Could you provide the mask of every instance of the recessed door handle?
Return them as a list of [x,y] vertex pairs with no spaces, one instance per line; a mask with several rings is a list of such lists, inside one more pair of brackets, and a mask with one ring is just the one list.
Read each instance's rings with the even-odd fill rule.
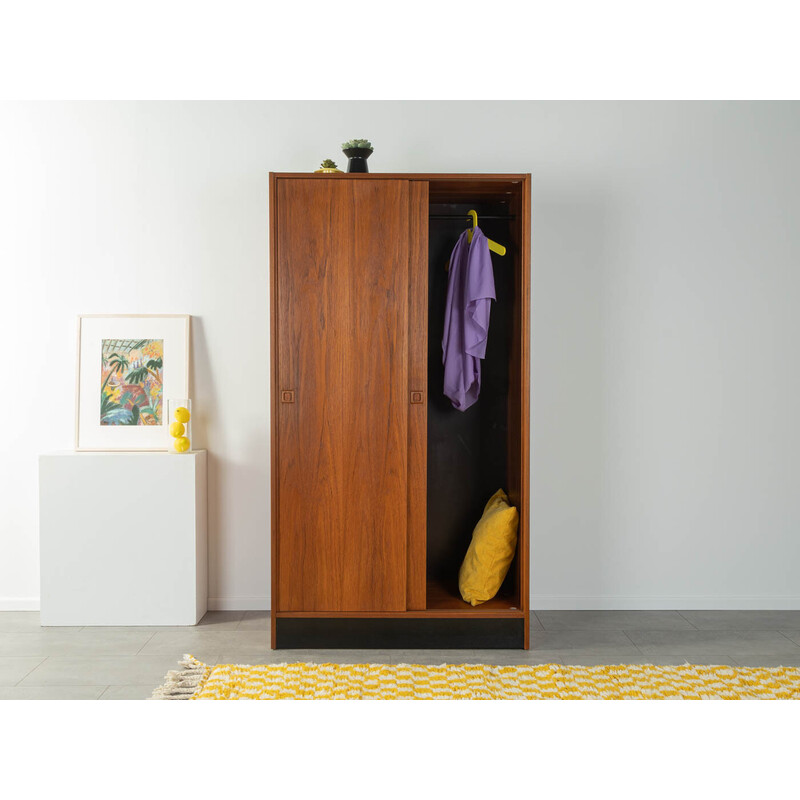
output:
[[410,391],[410,404],[422,404],[424,400],[424,393],[421,391]]
[[281,403],[295,403],[295,390],[282,390],[280,395]]

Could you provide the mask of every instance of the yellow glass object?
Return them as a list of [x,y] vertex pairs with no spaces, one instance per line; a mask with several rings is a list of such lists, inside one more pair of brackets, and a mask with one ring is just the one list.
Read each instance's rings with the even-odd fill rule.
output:
[[192,414],[192,402],[190,398],[175,398],[169,397],[166,401],[166,410],[164,416],[164,432],[169,435],[167,451],[173,454],[191,453],[193,440],[192,431],[193,424],[191,420]]
[[190,442],[188,438],[184,436],[180,436],[174,440],[174,447],[177,452],[185,452],[190,447]]

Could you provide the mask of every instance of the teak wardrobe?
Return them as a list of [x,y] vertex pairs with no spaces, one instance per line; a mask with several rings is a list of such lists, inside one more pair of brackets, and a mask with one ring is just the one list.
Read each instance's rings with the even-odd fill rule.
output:
[[[529,629],[529,421],[530,174],[310,174],[270,173],[272,568],[272,648],[528,648]],[[448,258],[473,209],[485,235],[507,247],[505,256],[492,255],[497,298],[493,304],[479,401],[465,412],[454,410],[443,393],[442,339]],[[460,598],[456,576],[486,500],[501,486],[519,510],[518,551],[497,597],[474,608]]]

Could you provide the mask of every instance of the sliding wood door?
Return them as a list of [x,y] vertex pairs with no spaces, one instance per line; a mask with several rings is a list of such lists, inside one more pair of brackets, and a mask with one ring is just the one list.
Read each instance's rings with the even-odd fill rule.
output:
[[273,198],[276,204],[273,233],[277,236],[275,290],[277,377],[276,421],[277,425],[277,507],[278,611],[400,611],[406,608],[407,532],[409,201],[408,180],[278,179]]

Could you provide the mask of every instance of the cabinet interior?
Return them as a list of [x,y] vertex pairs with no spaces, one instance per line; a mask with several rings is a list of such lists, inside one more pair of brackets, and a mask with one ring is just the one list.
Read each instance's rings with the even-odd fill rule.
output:
[[[427,525],[426,554],[427,609],[470,609],[459,596],[458,571],[487,500],[499,488],[503,488],[521,513],[521,440],[523,425],[519,388],[524,377],[521,356],[521,299],[522,183],[516,182],[430,181],[429,185],[428,278]],[[508,248],[504,257],[491,253],[497,299],[492,305],[486,357],[482,364],[481,392],[478,402],[464,412],[454,409],[443,393],[442,337],[448,274],[445,268],[457,239],[467,225],[467,210],[477,210],[478,224],[486,236]],[[516,556],[501,590],[494,599],[477,607],[484,611],[520,608],[520,560]]]

